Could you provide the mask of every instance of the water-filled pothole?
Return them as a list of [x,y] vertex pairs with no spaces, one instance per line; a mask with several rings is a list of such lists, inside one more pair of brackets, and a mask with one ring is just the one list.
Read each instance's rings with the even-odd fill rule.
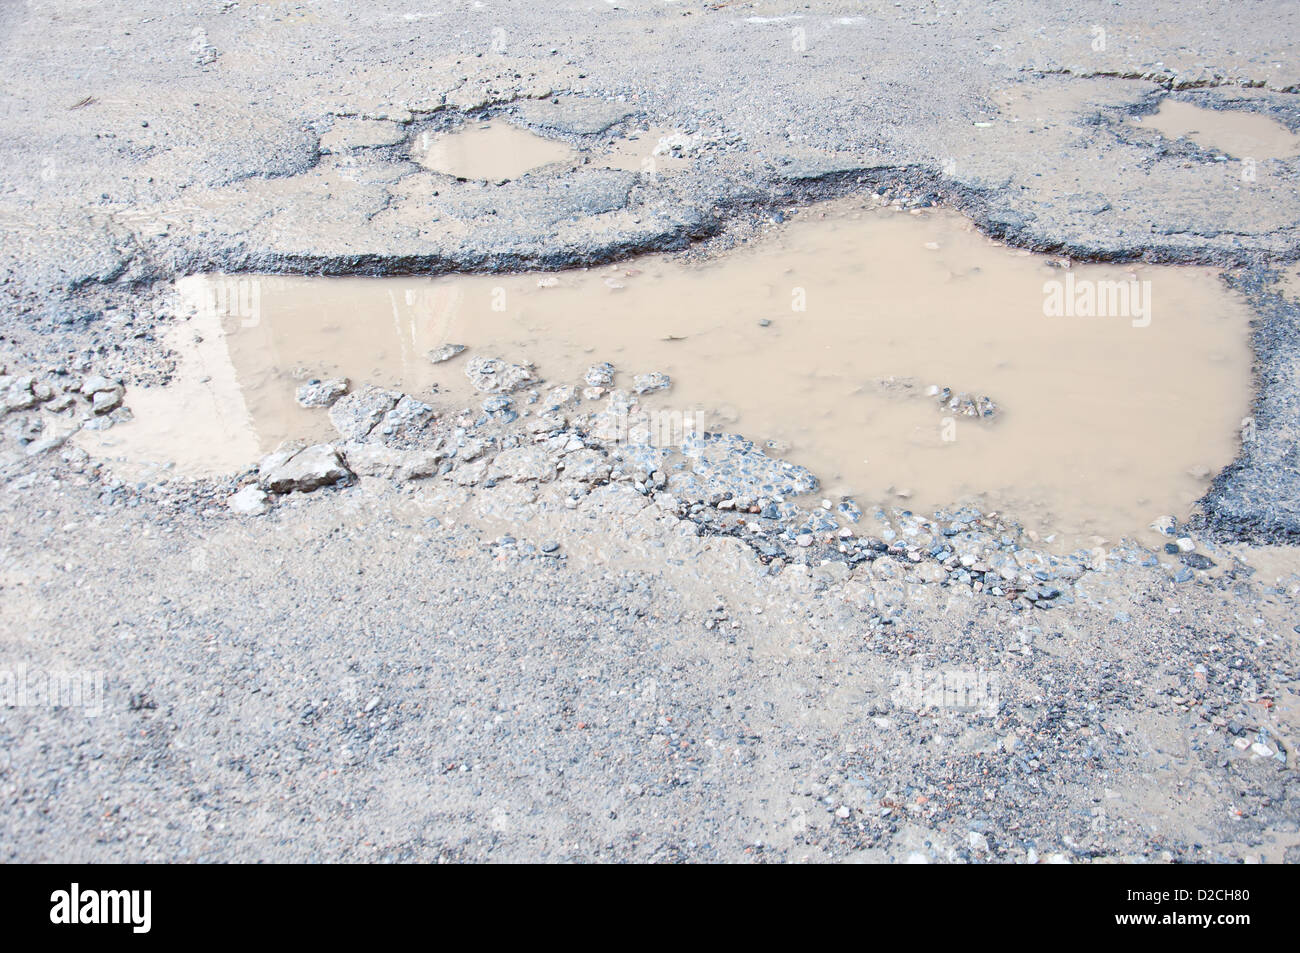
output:
[[1133,121],[1158,132],[1170,139],[1187,138],[1204,148],[1214,150],[1236,159],[1277,159],[1300,155],[1300,137],[1275,120],[1257,113],[1239,110],[1216,110],[1199,107],[1187,102],[1165,99],[1155,114],[1142,117],[1133,117]]
[[[1185,516],[1217,470],[1234,456],[1250,396],[1249,308],[1209,268],[1064,264],[992,243],[954,212],[898,213],[853,200],[808,210],[765,239],[701,262],[655,255],[608,267],[549,274],[423,278],[191,277],[177,286],[193,315],[172,337],[182,359],[173,385],[127,392],[136,420],[88,437],[97,453],[176,463],[183,473],[223,472],[245,467],[286,438],[332,436],[323,411],[298,408],[293,393],[304,377],[345,376],[421,395],[439,408],[477,407],[482,399],[463,373],[472,354],[533,362],[547,383],[580,383],[590,364],[612,361],[625,388],[635,375],[658,371],[672,376],[672,389],[644,399],[650,406],[702,412],[708,426],[775,443],[775,454],[809,467],[824,481],[823,496],[851,495],[861,504],[886,503],[922,512],[968,500],[1074,542],[1139,534],[1157,515]],[[426,355],[443,344],[466,344],[466,353],[436,365]],[[953,400],[943,403],[933,388],[950,388]],[[953,404],[963,391],[976,401]]]
[[441,133],[424,133],[416,138],[411,154],[417,162],[431,170],[460,178],[496,182],[515,178],[550,164],[572,161],[577,153],[566,144],[545,138],[504,122],[493,122],[469,124],[457,130]]

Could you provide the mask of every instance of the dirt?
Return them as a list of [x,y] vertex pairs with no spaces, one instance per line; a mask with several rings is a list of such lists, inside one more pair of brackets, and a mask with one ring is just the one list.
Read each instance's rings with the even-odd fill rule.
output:
[[[1300,172],[1300,6],[1279,1],[1128,12],[1114,5],[785,2],[460,5],[181,2],[148,12],[63,0],[0,5],[6,75],[0,129],[0,856],[8,862],[439,861],[1270,863],[1300,860],[1299,606]],[[646,406],[704,409],[727,436],[673,455],[600,438],[595,419],[629,411],[636,374],[673,378]],[[352,437],[293,401],[297,387],[342,372],[357,403],[373,381],[404,391],[410,447],[398,421]],[[491,356],[535,362],[539,383],[492,395],[468,390],[467,362]],[[1103,316],[1080,290],[1132,277],[1151,292]],[[285,462],[295,481],[257,463],[284,436],[329,441]],[[588,366],[615,364],[613,391],[582,398]],[[817,479],[819,491],[792,501],[772,487]],[[450,342],[468,349],[438,365],[425,352]]]

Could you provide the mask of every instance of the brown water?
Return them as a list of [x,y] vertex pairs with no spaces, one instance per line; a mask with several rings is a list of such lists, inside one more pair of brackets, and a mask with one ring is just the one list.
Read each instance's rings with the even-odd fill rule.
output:
[[673,141],[674,131],[666,128],[654,127],[647,130],[634,130],[627,135],[613,140],[603,153],[595,155],[591,160],[591,164],[597,167],[641,172],[648,175],[669,174],[688,168],[691,163],[689,157],[672,151],[667,145]]
[[454,131],[438,134],[423,134],[416,139],[412,155],[420,164],[434,171],[461,178],[496,182],[512,179],[550,164],[571,162],[577,153],[566,144],[547,139],[505,122],[490,122],[479,124],[470,124]]
[[[194,277],[178,284],[184,310],[194,313],[172,337],[182,359],[176,383],[164,389],[131,389],[126,398],[137,420],[85,438],[97,453],[175,463],[182,473],[214,473],[244,467],[288,437],[330,435],[325,414],[296,407],[293,394],[301,378],[341,375],[424,394],[436,387],[435,406],[478,406],[463,369],[473,354],[532,361],[548,383],[579,383],[588,365],[608,359],[620,370],[617,386],[630,386],[632,375],[661,370],[674,378],[671,391],[646,399],[652,405],[703,411],[710,426],[788,445],[781,455],[810,467],[825,483],[824,497],[850,493],[862,504],[904,502],[917,512],[963,501],[1010,512],[1029,526],[1074,542],[1138,534],[1158,515],[1186,515],[1213,473],[1232,459],[1250,396],[1249,309],[1210,269],[1163,266],[1051,266],[1048,259],[994,244],[952,211],[902,214],[855,200],[807,210],[771,236],[701,263],[654,255],[612,267],[544,275],[414,278]],[[1001,410],[989,421],[952,414],[925,392],[932,385],[991,397]],[[1084,289],[1119,281],[1134,292],[1126,309],[1103,289],[1090,317]],[[468,345],[466,353],[436,366],[425,355],[443,342]],[[1068,291],[1072,306],[1052,299]]]
[[1240,110],[1214,110],[1202,108],[1186,102],[1165,99],[1155,114],[1144,117],[1134,117],[1134,121],[1156,130],[1169,139],[1187,138],[1201,146],[1221,152],[1233,158],[1274,159],[1300,155],[1300,136],[1292,133],[1282,124],[1264,115]]

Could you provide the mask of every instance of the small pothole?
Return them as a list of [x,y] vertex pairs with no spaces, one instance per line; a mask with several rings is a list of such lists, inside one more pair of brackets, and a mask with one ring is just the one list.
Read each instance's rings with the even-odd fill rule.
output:
[[484,123],[471,123],[457,129],[444,132],[425,132],[416,137],[412,150],[412,157],[425,168],[461,179],[495,182],[512,179],[555,163],[571,162],[577,157],[576,151],[564,143],[544,138],[521,128],[501,121],[492,121]]

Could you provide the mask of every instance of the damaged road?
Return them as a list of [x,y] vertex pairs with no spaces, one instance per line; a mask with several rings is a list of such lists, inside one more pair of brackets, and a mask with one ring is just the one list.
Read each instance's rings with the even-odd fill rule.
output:
[[[1300,156],[1230,155],[1210,144],[1216,113],[1248,113],[1300,133],[1299,15],[1286,3],[1247,19],[1224,7],[1198,11],[1195,24],[1108,4],[1015,4],[988,11],[926,4],[750,3],[491,4],[422,10],[399,4],[187,3],[136,15],[63,0],[35,0],[0,11],[0,41],[10,75],[0,111],[0,428],[0,827],[6,860],[463,860],[1294,861],[1300,848],[1300,779],[1295,770],[1300,431]],[[484,353],[438,357],[479,380],[515,375],[469,408],[367,382],[308,377],[298,402],[328,409],[329,430],[201,480],[87,454],[73,435],[131,426],[131,389],[161,387],[178,375],[164,335],[187,328],[169,296],[175,279],[204,273],[383,276],[566,270],[667,250],[696,258],[750,242],[822,201],[847,195],[906,211],[955,207],[991,239],[1072,262],[1164,262],[1217,267],[1253,309],[1254,397],[1237,454],[1190,517],[1159,524],[1160,544],[1108,543],[1100,552],[1058,552],[1003,513],[816,499],[819,476],[735,434],[706,433],[668,455],[628,440],[617,419],[674,381],[647,367],[630,394],[597,364],[584,380],[559,380]],[[517,174],[436,171],[430,145],[489,122],[537,138],[539,161]],[[100,674],[102,711],[19,688],[52,671]],[[1149,122],[1167,100],[1197,106],[1206,129],[1169,139]],[[962,393],[977,418],[998,409],[989,398]]]

